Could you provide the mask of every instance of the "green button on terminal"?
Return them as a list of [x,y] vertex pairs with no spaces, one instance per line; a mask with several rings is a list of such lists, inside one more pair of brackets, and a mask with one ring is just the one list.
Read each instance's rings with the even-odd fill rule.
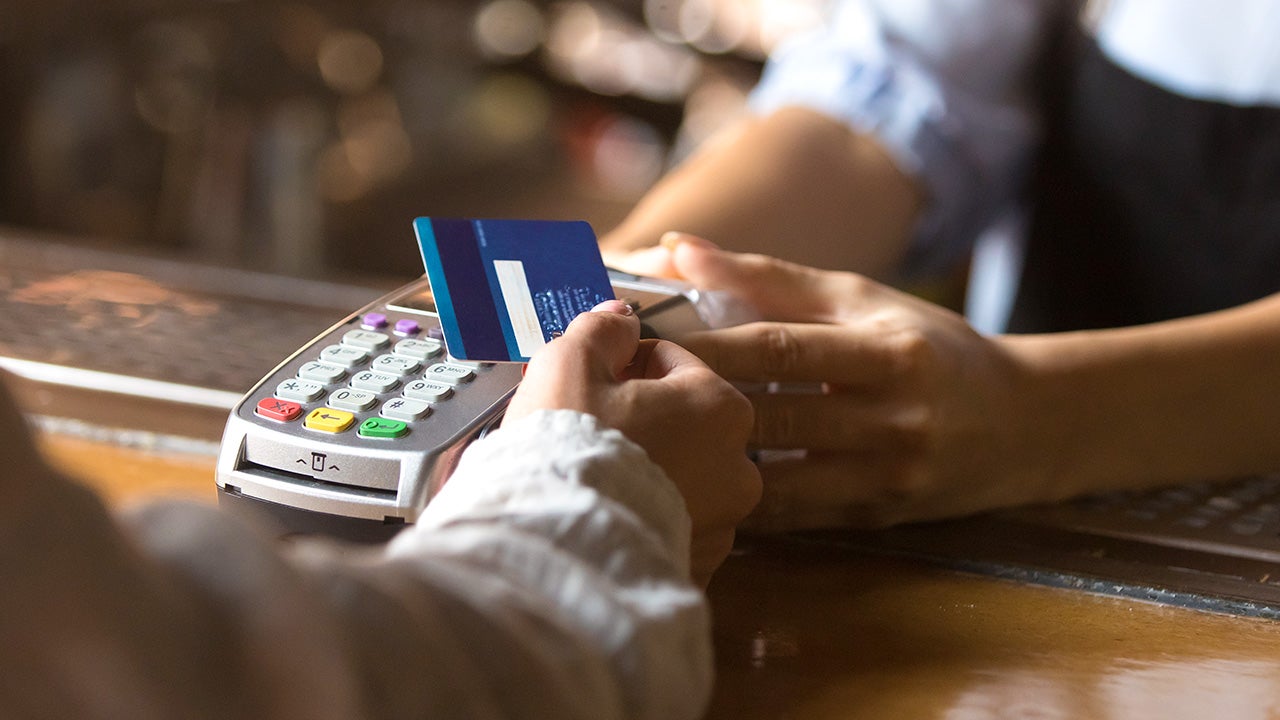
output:
[[362,422],[358,429],[358,435],[364,437],[394,439],[407,434],[408,430],[407,423],[400,421],[383,418],[369,418]]

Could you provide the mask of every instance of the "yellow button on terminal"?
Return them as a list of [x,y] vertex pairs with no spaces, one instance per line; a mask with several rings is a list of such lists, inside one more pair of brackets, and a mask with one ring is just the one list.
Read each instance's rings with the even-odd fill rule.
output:
[[305,427],[314,430],[331,433],[338,433],[344,431],[353,424],[355,417],[352,413],[327,407],[313,409],[306,417],[304,423]]

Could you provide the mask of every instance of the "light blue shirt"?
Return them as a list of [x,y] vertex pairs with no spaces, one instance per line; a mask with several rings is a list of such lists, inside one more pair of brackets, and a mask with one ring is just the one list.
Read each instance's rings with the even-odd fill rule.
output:
[[1031,77],[1038,53],[1055,19],[1076,12],[1111,60],[1135,75],[1184,96],[1240,105],[1280,105],[1280,3],[1275,0],[1093,0],[1080,12],[1071,0],[834,0],[827,22],[817,32],[794,39],[776,49],[751,100],[751,110],[762,114],[789,104],[811,107],[841,119],[859,131],[874,134],[904,171],[921,180],[931,200],[919,227],[912,262],[916,271],[943,268],[966,256],[978,235],[1017,206],[1040,130]]

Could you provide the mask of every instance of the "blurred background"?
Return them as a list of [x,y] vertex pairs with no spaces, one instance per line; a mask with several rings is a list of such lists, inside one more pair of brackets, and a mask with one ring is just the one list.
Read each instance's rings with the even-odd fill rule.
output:
[[820,0],[381,0],[366,2],[249,0],[0,0],[0,225],[52,233],[70,242],[313,279],[408,279],[422,274],[410,223],[418,215],[584,219],[606,232],[666,168],[739,112],[771,46],[816,22]]

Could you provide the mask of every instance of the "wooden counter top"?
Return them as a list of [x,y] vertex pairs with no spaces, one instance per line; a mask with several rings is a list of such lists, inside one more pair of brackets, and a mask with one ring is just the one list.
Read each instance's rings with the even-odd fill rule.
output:
[[40,448],[48,460],[65,473],[90,485],[111,505],[160,497],[177,497],[215,502],[214,457],[205,455],[151,452],[76,437],[44,433],[37,436]]
[[[719,679],[709,718],[744,720],[759,718],[923,718],[1186,719],[1227,718],[1243,720],[1280,717],[1280,623],[1224,616],[962,574],[908,560],[868,555],[785,539],[746,539],[711,585]],[[100,490],[113,504],[156,495],[179,495],[213,501],[213,458],[201,455],[157,454],[71,437],[44,435],[41,446],[56,464]]]
[[919,563],[774,540],[752,545],[722,568],[711,587],[720,676],[711,718],[956,718],[1184,719],[1280,717],[1280,623],[1226,616],[956,573]]

